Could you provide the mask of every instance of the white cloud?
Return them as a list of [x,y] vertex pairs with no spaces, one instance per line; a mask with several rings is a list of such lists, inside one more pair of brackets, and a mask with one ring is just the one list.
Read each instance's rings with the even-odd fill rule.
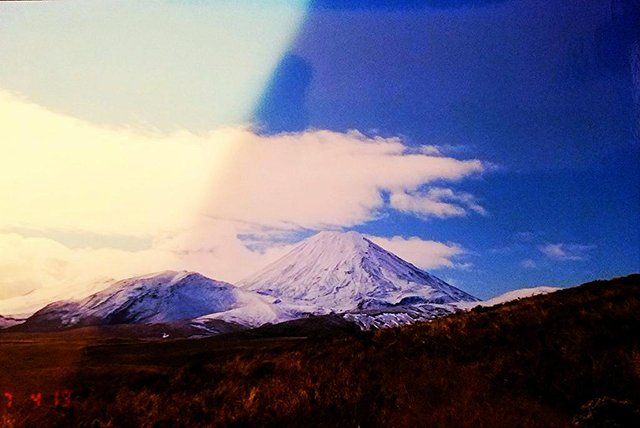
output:
[[537,268],[537,264],[534,260],[530,259],[525,259],[520,262],[520,266],[525,269],[533,269]]
[[[465,253],[464,248],[454,243],[446,243],[422,239],[417,237],[406,238],[398,236],[388,238],[372,236],[367,237],[375,243],[422,269],[432,269],[444,267],[454,267],[454,263],[452,259]],[[463,264],[463,268],[469,268],[468,264]]]
[[0,159],[0,200],[4,201],[0,219],[0,228],[24,227],[84,231],[95,233],[143,236],[152,235],[164,230],[186,225],[198,207],[209,184],[212,171],[223,161],[230,144],[212,144],[206,139],[185,133],[163,136],[123,129],[117,130],[98,127],[67,116],[57,114],[0,91],[0,138],[4,155]]
[[392,193],[390,196],[390,206],[400,211],[418,214],[424,216],[444,217],[465,216],[471,211],[481,215],[487,215],[486,211],[476,200],[471,194],[464,192],[456,192],[450,188],[433,187],[424,192],[417,192],[405,191]]
[[426,145],[420,146],[419,151],[424,154],[436,156],[440,156],[458,154],[467,154],[472,151],[472,147],[464,145],[441,144],[439,145]]
[[79,296],[99,285],[109,278],[118,278],[144,272],[139,271],[145,268],[153,270],[162,269],[168,264],[170,255],[157,251],[128,251],[108,248],[98,249],[71,249],[51,239],[45,238],[26,238],[16,233],[0,233],[0,313],[20,313],[35,310],[54,299]]
[[[388,191],[395,195],[409,195],[419,187],[437,180],[456,181],[484,170],[483,162],[410,153],[398,138],[367,137],[357,132],[341,133],[319,130],[272,136],[259,136],[247,129],[220,129],[205,135],[180,132],[168,135],[158,135],[127,129],[106,129],[53,112],[0,91],[0,136],[4,155],[0,160],[0,200],[5,201],[0,219],[0,228],[25,227],[83,230],[95,233],[131,235],[149,235],[186,226],[199,214],[281,228],[300,228],[319,229],[329,226],[348,227],[368,221],[385,205],[380,192]],[[470,195],[437,188],[426,194],[433,208],[424,203],[411,211],[446,215],[464,207],[479,212],[483,212]],[[394,196],[390,207],[406,210],[406,206]]]
[[384,206],[381,191],[399,192],[411,190],[436,180],[458,180],[483,170],[482,162],[476,160],[462,161],[450,158],[405,153],[406,148],[399,139],[368,138],[358,132],[340,133],[325,131],[310,131],[303,133],[265,137],[245,134],[237,146],[234,157],[220,173],[218,177],[220,184],[206,210],[216,216],[283,228],[290,227],[316,229],[332,226],[348,227],[368,221]]
[[589,252],[596,247],[593,245],[569,244],[561,243],[547,243],[539,248],[542,253],[552,260],[565,261],[581,261],[589,259]]
[[280,257],[292,249],[294,244],[290,243],[282,243],[276,240],[271,241],[270,245],[264,245],[257,249],[253,248],[240,238],[249,231],[245,225],[239,225],[233,222],[222,221],[203,218],[184,231],[157,239],[154,244],[154,248],[171,253],[174,259],[174,263],[184,269],[197,271],[211,277],[233,283],[261,268]]
[[437,156],[441,156],[442,155],[442,151],[440,147],[436,145],[424,145],[420,147],[420,152],[427,155]]

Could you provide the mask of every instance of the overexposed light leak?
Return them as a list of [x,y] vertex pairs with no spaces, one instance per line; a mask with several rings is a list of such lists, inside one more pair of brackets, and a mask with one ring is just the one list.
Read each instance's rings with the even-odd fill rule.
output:
[[135,236],[150,236],[168,228],[172,229],[186,226],[206,192],[211,171],[223,165],[231,144],[229,139],[214,136],[203,138],[187,132],[181,132],[168,135],[156,135],[133,130],[103,128],[65,115],[57,114],[5,92],[0,92],[0,139],[4,153],[0,162],[0,200],[4,201],[0,215],[0,228],[18,227],[88,231],[105,234],[119,234]]
[[202,132],[218,127],[249,120],[268,85],[274,70],[291,45],[307,13],[307,0],[279,1],[165,1],[119,2],[95,0],[90,2],[76,0],[61,2],[2,2],[0,33],[0,87],[25,96],[40,105],[97,124],[146,126],[166,132],[183,129]]

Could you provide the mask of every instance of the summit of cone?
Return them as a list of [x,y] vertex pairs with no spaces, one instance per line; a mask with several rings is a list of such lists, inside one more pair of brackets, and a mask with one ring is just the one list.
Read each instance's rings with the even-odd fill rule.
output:
[[292,301],[311,304],[327,312],[342,312],[370,308],[422,303],[445,304],[464,301],[476,301],[476,298],[450,285],[433,275],[420,269],[374,243],[358,232],[323,231],[308,238],[286,255],[240,283],[241,287],[258,293]]

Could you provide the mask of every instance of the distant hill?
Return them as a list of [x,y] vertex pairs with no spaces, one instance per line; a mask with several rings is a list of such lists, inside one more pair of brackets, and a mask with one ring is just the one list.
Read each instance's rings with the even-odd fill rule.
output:
[[7,317],[0,315],[0,329],[7,328],[21,323],[24,322],[24,319],[21,319],[13,317]]
[[494,306],[508,302],[538,295],[552,293],[561,289],[560,287],[540,286],[538,287],[532,287],[513,290],[507,292],[486,300],[477,302],[461,302],[456,306],[462,309],[470,309],[479,306]]
[[[253,293],[245,291],[228,283],[211,279],[195,272],[180,271],[167,271],[131,278],[115,282],[105,289],[83,299],[57,301],[46,306],[28,318],[23,324],[12,327],[17,331],[50,331],[94,325],[120,325],[168,323],[179,321],[190,321],[204,316],[209,317],[196,323],[202,332],[217,332],[221,330],[217,327],[225,323],[250,327],[258,326],[264,323],[290,319],[288,315],[271,305],[268,299]],[[238,322],[237,312],[242,313],[242,323]]]

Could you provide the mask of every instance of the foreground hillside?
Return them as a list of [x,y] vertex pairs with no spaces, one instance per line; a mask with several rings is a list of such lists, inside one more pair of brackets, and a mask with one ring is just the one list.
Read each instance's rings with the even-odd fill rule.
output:
[[[114,338],[98,328],[44,334],[0,333],[0,387],[14,391],[13,403],[0,409],[4,426],[110,426],[290,426],[497,427],[638,426],[640,397],[640,274],[608,281],[599,281],[490,308],[482,308],[400,328],[362,333],[330,318],[321,318],[312,330],[305,321],[198,340],[148,341]],[[54,391],[70,389],[70,400],[55,402]],[[28,394],[41,387],[41,406],[37,406]]]

